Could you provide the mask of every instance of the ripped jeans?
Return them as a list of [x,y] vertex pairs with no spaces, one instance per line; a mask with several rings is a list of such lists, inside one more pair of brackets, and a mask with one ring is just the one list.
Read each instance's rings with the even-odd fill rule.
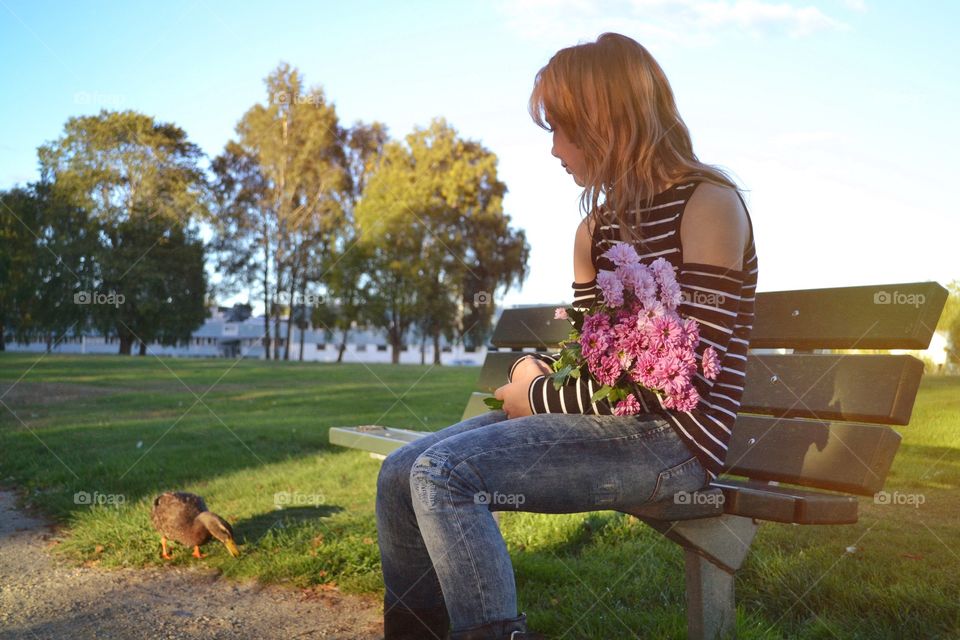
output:
[[385,586],[384,609],[401,604],[416,610],[445,604],[454,631],[518,616],[514,574],[508,551],[492,512],[509,510],[543,513],[568,513],[623,509],[667,498],[677,492],[698,490],[709,483],[706,471],[664,416],[646,414],[630,416],[566,414],[538,414],[508,420],[502,410],[493,410],[432,433],[393,451],[384,461],[377,480],[376,519]]

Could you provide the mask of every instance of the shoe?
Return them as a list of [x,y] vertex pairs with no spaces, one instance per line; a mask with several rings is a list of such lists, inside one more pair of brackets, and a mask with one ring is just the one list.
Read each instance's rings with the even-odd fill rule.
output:
[[384,640],[450,640],[450,620],[445,606],[423,609],[410,609],[398,603],[388,608],[385,604],[384,623]]
[[547,640],[546,636],[526,629],[526,616],[522,611],[518,617],[488,623],[468,629],[451,632],[450,640]]

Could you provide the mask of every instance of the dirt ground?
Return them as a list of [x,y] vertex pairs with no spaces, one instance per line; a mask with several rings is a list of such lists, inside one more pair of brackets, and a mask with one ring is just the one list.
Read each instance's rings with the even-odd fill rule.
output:
[[215,570],[168,568],[107,570],[98,568],[70,566],[49,551],[62,536],[51,522],[16,509],[15,493],[0,489],[0,639],[184,639],[311,639],[318,638],[364,640],[383,639],[380,601],[336,592],[263,585],[255,581],[239,582],[222,579]]

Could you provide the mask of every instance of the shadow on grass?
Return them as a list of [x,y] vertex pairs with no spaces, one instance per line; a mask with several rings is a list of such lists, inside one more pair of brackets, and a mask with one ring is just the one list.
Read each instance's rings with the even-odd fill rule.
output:
[[238,538],[238,543],[258,542],[272,529],[305,523],[322,519],[342,511],[343,507],[330,505],[306,506],[285,508],[263,513],[237,522],[233,526],[234,531]]

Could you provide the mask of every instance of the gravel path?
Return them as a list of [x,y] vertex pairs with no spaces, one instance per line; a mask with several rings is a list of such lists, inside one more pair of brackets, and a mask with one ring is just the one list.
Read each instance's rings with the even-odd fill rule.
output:
[[193,639],[328,639],[382,640],[382,605],[374,599],[328,591],[288,588],[251,581],[236,582],[220,578],[215,570],[175,568],[125,569],[108,570],[68,565],[47,550],[58,542],[58,533],[53,524],[16,509],[15,493],[0,490],[0,639]]

